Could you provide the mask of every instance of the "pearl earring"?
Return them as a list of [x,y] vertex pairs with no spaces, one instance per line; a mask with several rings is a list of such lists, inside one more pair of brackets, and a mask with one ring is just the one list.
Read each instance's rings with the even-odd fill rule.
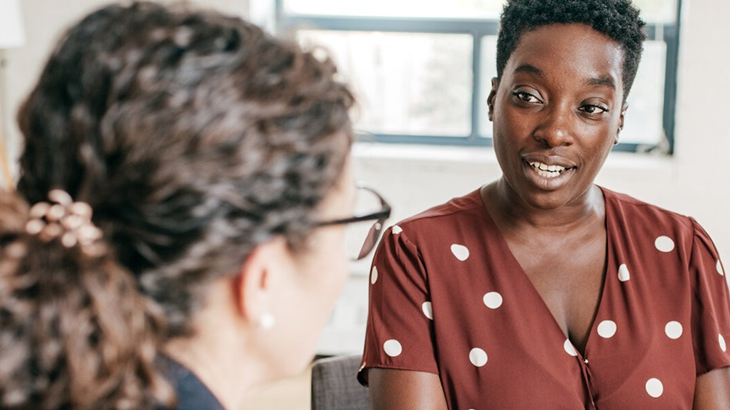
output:
[[274,326],[276,321],[274,315],[269,312],[266,312],[261,315],[258,319],[258,324],[260,328],[265,329],[270,329]]

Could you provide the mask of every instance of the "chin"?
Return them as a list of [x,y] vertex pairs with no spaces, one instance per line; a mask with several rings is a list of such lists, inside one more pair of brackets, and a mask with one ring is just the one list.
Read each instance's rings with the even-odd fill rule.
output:
[[311,355],[301,355],[294,357],[290,354],[283,353],[274,357],[269,361],[268,376],[265,381],[265,383],[273,383],[300,375],[305,371],[312,362],[314,358],[313,354]]
[[576,197],[567,193],[561,192],[552,191],[548,192],[529,193],[523,196],[523,201],[531,207],[535,209],[547,211],[550,210],[557,210],[569,204]]
[[300,374],[308,368],[314,359],[318,338],[299,333],[296,335],[285,337],[285,342],[280,344],[280,348],[273,352],[279,378],[286,378],[295,376]]

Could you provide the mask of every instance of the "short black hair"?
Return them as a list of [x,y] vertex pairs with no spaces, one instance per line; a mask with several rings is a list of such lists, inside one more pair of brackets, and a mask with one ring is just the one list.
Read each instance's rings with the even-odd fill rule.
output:
[[647,38],[644,29],[646,24],[641,18],[638,10],[630,0],[508,0],[504,7],[501,17],[497,46],[497,74],[500,79],[509,58],[516,48],[521,36],[525,33],[546,25],[579,23],[589,26],[620,44],[624,51],[623,73],[624,99],[627,97],[634,81],[643,49],[643,41]]

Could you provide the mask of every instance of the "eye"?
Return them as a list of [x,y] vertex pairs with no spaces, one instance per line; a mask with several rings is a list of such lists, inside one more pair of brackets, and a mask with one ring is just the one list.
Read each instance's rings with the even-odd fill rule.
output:
[[587,104],[580,107],[579,110],[588,114],[595,115],[602,115],[600,114],[608,113],[609,111],[608,107],[601,105],[591,104]]
[[527,103],[531,103],[533,104],[542,102],[537,96],[529,92],[522,90],[516,90],[512,92],[512,95],[516,97],[519,101]]

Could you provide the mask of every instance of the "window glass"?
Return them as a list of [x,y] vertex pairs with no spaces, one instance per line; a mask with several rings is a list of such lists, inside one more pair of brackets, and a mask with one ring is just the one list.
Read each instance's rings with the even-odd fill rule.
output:
[[488,119],[488,107],[486,102],[491,89],[491,79],[497,76],[496,63],[496,51],[497,35],[492,36],[486,36],[482,37],[481,44],[481,85],[479,92],[479,136],[492,138],[492,124]]
[[659,143],[665,138],[662,121],[663,115],[666,56],[666,43],[658,41],[646,41],[644,45],[644,53],[633,85],[627,100],[628,108],[625,118],[624,128],[621,134],[621,142],[625,142],[654,145]]
[[358,1],[326,0],[283,0],[284,12],[290,14],[340,16],[415,17],[471,18],[498,18],[502,8],[502,0],[452,0],[448,1],[438,0],[380,0]]
[[471,133],[472,68],[472,36],[460,34],[438,34],[299,30],[297,34],[303,45],[309,48],[320,46],[326,49],[338,66],[345,80],[352,85],[358,99],[358,108],[355,113],[356,129],[360,132],[378,134],[399,134],[465,137]]
[[[337,63],[345,80],[351,84],[358,98],[358,105],[354,115],[356,129],[361,137],[386,142],[399,142],[489,145],[492,132],[486,102],[496,70],[495,63],[498,20],[504,0],[371,0],[367,2],[324,0],[275,0],[281,28],[294,29],[303,45],[311,47],[323,46]],[[628,102],[629,106],[618,150],[641,150],[655,146],[671,151],[673,142],[673,81],[665,81],[666,73],[675,73],[678,36],[676,24],[678,0],[634,0],[648,24],[651,40],[646,42],[644,55]],[[665,103],[665,92],[671,97]]]
[[677,0],[633,0],[633,2],[639,9],[644,20],[650,23],[674,24],[676,22],[677,12]]
[[[283,0],[283,11],[288,14],[333,16],[406,17],[421,17],[498,19],[503,5],[503,0],[454,0],[450,1],[436,0],[372,0],[366,1],[318,0]],[[634,0],[634,4],[640,9],[645,20],[654,23],[672,24],[676,21],[677,0]]]

